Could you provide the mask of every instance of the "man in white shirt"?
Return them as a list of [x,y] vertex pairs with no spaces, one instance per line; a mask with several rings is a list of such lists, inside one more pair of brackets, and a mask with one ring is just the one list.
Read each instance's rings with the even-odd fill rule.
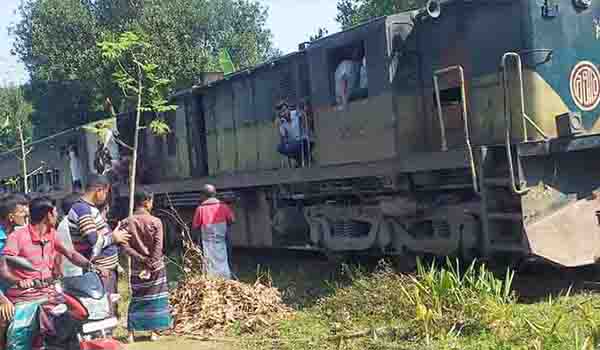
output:
[[82,179],[83,175],[82,173],[80,161],[77,154],[76,146],[70,146],[68,150],[70,170],[72,179],[73,191],[76,192],[82,190]]
[[303,129],[301,113],[295,110],[291,110],[286,101],[279,103],[277,107],[279,124],[279,129],[281,141],[278,147],[278,152],[288,157],[296,160],[298,165],[300,164],[302,155],[302,147],[305,147],[306,152],[308,148],[308,139]]
[[366,57],[362,48],[355,48],[352,52],[351,59],[343,59],[338,65],[334,74],[335,84],[336,104],[340,106],[345,106],[352,99],[366,97],[368,84],[367,73]]
[[[68,214],[72,206],[80,200],[80,195],[76,194],[70,194],[62,200],[61,208],[64,216],[57,229],[57,239],[61,241],[64,247],[68,249],[73,249],[72,239],[70,234],[69,225]],[[83,269],[75,265],[67,259],[62,259],[61,272],[63,277],[68,277],[83,275]]]
[[350,96],[356,87],[360,69],[360,65],[358,62],[347,59],[339,63],[334,74],[335,82],[336,104],[339,105],[345,105],[349,102]]

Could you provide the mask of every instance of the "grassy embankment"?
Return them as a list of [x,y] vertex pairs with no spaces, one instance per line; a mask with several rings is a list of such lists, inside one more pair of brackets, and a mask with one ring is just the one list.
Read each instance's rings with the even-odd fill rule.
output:
[[246,348],[301,350],[305,349],[520,349],[592,350],[598,346],[600,338],[600,298],[592,294],[571,295],[567,291],[561,296],[534,303],[521,304],[511,287],[513,274],[509,272],[503,279],[498,279],[483,266],[472,265],[463,272],[455,264],[448,263],[443,267],[420,268],[415,276],[397,274],[384,264],[373,273],[350,270],[350,284],[335,289],[334,293],[322,298],[312,306],[299,310],[291,318],[260,334],[242,337]]

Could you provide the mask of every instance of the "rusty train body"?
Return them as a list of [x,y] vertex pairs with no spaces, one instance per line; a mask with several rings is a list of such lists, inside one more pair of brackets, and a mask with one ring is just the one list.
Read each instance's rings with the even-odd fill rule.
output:
[[[142,185],[156,194],[159,208],[174,207],[190,220],[204,183],[213,183],[233,206],[238,217],[231,236],[235,247],[311,249],[332,253],[377,254],[403,257],[421,255],[476,257],[484,258],[537,256],[566,267],[593,264],[600,256],[600,230],[595,213],[599,205],[595,193],[600,187],[600,40],[600,1],[580,0],[458,0],[442,1],[434,19],[421,9],[380,18],[301,46],[298,51],[252,68],[224,76],[208,77],[200,84],[174,94],[171,101],[180,107],[166,117],[173,132],[165,138],[143,133],[141,140]],[[277,150],[279,136],[273,107],[282,97],[292,105],[309,104],[314,144],[312,161],[294,169]],[[335,69],[358,48],[364,53],[368,83],[362,94],[339,106],[335,97]],[[122,139],[132,139],[132,118],[122,114],[116,121]],[[176,222],[166,215],[170,246],[176,246],[180,238]]]

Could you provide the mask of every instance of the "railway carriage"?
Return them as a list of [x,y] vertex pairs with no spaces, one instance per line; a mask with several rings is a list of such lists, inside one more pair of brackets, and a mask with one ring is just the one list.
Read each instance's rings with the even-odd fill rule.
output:
[[[165,139],[145,135],[143,142],[145,161],[151,169],[146,185],[156,193],[163,206],[172,205],[191,216],[203,183],[213,183],[232,199],[239,220],[232,235],[234,246],[249,247],[317,249],[337,253],[370,253],[401,256],[428,254],[491,258],[498,256],[538,256],[560,265],[573,266],[594,263],[600,256],[600,233],[596,217],[598,202],[594,195],[600,184],[599,148],[600,86],[600,2],[588,0],[466,0],[429,2],[426,8],[384,17],[301,46],[299,51],[253,68],[200,84],[172,96],[179,109],[168,117],[174,133]],[[282,97],[294,105],[310,103],[314,125],[314,162],[292,169],[277,151],[278,135],[273,107]],[[357,49],[364,53],[368,82],[366,89],[343,105],[336,103],[334,74],[338,64]],[[119,129],[126,130],[129,119],[121,119]]]
[[[28,189],[34,194],[46,195],[59,200],[68,194],[78,189],[74,187],[74,179],[78,178],[82,186],[89,174],[97,173],[95,166],[96,153],[100,139],[97,133],[90,129],[101,123],[103,127],[112,126],[116,130],[116,119],[112,118],[86,124],[46,137],[37,140],[26,145],[27,157]],[[2,192],[24,192],[23,171],[21,159],[21,151],[18,147],[0,154],[0,186]],[[109,145],[114,156],[118,158],[118,147]],[[79,174],[75,175],[71,171],[79,169]]]

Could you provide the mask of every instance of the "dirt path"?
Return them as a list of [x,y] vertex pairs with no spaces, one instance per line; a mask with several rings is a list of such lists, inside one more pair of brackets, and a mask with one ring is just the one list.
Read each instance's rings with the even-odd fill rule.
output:
[[170,338],[154,342],[138,342],[134,344],[126,346],[126,350],[169,350],[173,349],[180,350],[236,350],[236,348],[230,344],[211,342],[205,342],[186,340],[181,340]]

